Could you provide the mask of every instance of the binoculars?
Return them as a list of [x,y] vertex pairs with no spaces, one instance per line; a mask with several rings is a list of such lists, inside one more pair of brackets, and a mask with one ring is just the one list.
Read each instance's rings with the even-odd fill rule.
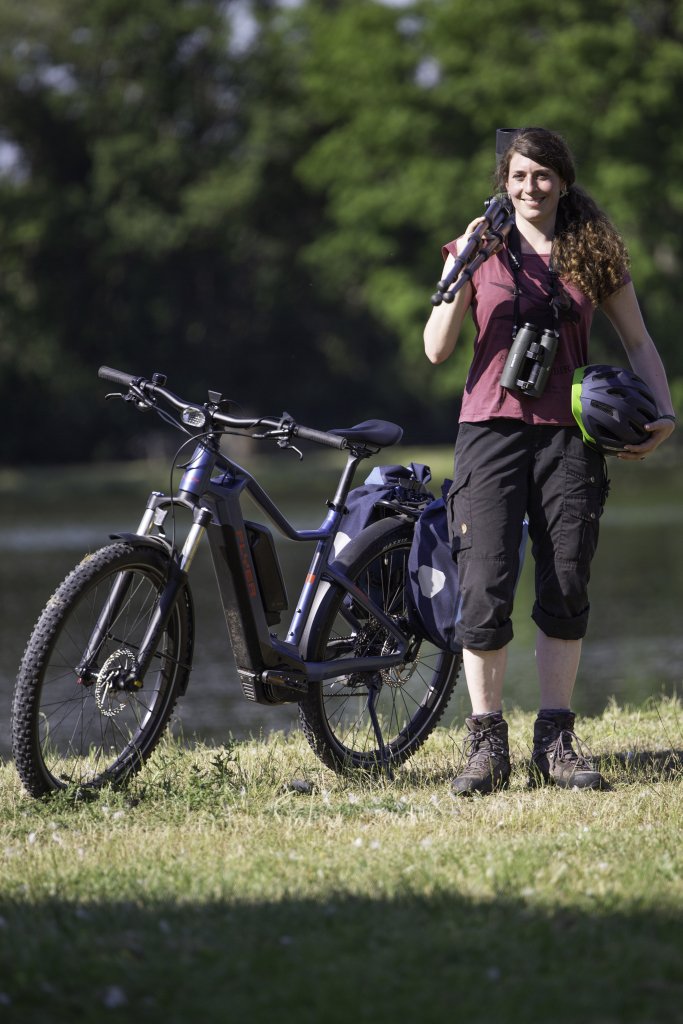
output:
[[530,397],[539,397],[545,389],[558,346],[558,333],[550,329],[542,329],[526,322],[516,334],[509,352],[499,384],[509,390],[521,392]]

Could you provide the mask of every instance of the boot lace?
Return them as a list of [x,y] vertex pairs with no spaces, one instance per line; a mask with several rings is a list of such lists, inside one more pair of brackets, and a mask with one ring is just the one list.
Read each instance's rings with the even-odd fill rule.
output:
[[505,741],[494,726],[486,728],[479,728],[475,731],[470,733],[466,739],[461,761],[466,757],[466,768],[469,772],[474,769],[481,769],[488,771],[492,763],[500,760],[504,761],[508,757]]
[[[568,729],[562,729],[556,739],[550,741],[545,748],[545,752],[553,757],[557,761],[567,764],[573,764],[576,770],[593,771],[593,765],[589,758],[584,754],[581,742],[576,733]],[[577,745],[578,751],[574,749],[573,743]]]

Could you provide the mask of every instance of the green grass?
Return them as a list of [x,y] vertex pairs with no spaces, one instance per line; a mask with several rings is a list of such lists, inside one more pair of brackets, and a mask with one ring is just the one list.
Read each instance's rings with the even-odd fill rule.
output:
[[509,714],[515,773],[508,793],[454,802],[447,791],[462,739],[460,731],[438,730],[420,753],[391,779],[365,776],[338,777],[319,766],[300,734],[277,735],[222,747],[188,746],[168,740],[128,788],[81,802],[68,792],[40,802],[25,797],[10,763],[0,766],[0,1021],[94,1021],[393,1021],[412,1016],[421,1021],[520,1021],[568,1015],[578,1022],[683,1022],[683,975],[680,964],[683,899],[683,704],[665,698],[638,709],[610,707],[601,717],[580,722],[580,733],[614,787],[611,792],[528,791],[525,785],[532,717],[517,711]]

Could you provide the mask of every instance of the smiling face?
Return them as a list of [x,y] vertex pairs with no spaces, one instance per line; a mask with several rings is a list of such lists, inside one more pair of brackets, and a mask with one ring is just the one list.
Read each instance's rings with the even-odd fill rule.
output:
[[511,155],[506,186],[517,215],[543,232],[552,232],[554,224],[561,192],[566,184],[557,172],[536,162],[516,152]]

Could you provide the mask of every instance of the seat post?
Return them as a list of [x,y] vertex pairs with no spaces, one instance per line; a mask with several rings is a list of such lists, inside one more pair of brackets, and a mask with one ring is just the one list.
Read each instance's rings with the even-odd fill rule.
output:
[[352,449],[349,453],[345,467],[339,480],[335,494],[332,500],[331,507],[336,510],[344,511],[347,498],[352,485],[358,464],[371,453],[367,452],[359,453],[357,449]]

